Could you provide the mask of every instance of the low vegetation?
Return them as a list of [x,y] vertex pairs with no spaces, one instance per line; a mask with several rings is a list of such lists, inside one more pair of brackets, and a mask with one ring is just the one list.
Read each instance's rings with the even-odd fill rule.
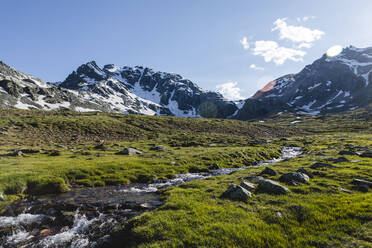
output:
[[[278,182],[281,175],[303,168],[311,175],[310,182],[293,185],[284,185],[291,191],[287,195],[274,195],[254,192],[247,201],[234,201],[220,197],[231,184],[239,184],[251,176],[258,176],[265,167],[254,167],[223,176],[213,177],[161,190],[160,194],[164,203],[160,208],[134,218],[118,229],[115,235],[117,247],[372,247],[372,190],[362,191],[351,183],[354,178],[372,180],[372,158],[357,155],[372,148],[372,120],[370,111],[366,108],[341,115],[309,116],[286,114],[277,115],[269,119],[246,122],[231,120],[178,118],[174,117],[158,117],[97,113],[57,112],[10,110],[0,109],[0,194],[5,196],[6,201],[0,201],[0,208],[12,201],[27,195],[40,195],[66,192],[72,187],[96,187],[127,184],[137,182],[147,183],[159,178],[171,178],[177,173],[209,171],[213,166],[226,167],[239,167],[280,156],[282,146],[296,146],[302,148],[303,154],[299,157],[267,166],[278,172],[275,176],[263,175],[269,179]],[[117,153],[128,147],[135,147],[142,153],[137,155],[121,155]],[[314,168],[310,166],[316,162],[331,164],[335,167]],[[354,151],[359,153],[351,155],[337,155],[341,151]],[[346,157],[345,162],[336,162],[338,157]],[[151,149],[157,145],[163,145],[164,149]]]

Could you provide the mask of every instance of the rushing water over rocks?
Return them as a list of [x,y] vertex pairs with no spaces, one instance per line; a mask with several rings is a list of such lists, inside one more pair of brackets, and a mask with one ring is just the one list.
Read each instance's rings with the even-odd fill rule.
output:
[[[77,248],[88,247],[110,247],[110,235],[116,226],[123,224],[129,219],[146,211],[151,211],[162,204],[156,192],[161,188],[179,185],[189,181],[203,179],[208,177],[228,174],[235,171],[249,168],[250,166],[236,168],[226,168],[200,173],[177,174],[174,178],[165,180],[157,180],[150,184],[132,184],[127,186],[92,188],[79,188],[60,195],[43,197],[28,197],[11,205],[0,219],[0,248],[21,247],[50,247],[54,248],[65,247]],[[294,147],[284,147],[282,158],[261,162],[253,166],[260,166],[295,157],[301,154],[301,149]]]

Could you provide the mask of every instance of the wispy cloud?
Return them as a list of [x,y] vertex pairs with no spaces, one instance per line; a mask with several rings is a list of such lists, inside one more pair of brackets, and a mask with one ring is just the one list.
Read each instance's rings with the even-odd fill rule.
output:
[[256,66],[255,64],[251,64],[250,67],[250,69],[255,70],[262,71],[265,69],[262,67]]
[[272,41],[257,41],[255,42],[255,46],[253,49],[253,54],[256,55],[262,56],[264,58],[265,62],[269,62],[273,61],[276,65],[282,65],[286,60],[299,61],[303,61],[303,58],[306,54],[306,52],[301,50],[293,49],[279,46],[278,42]]
[[308,21],[317,18],[314,16],[306,16],[302,17],[298,17],[295,19],[299,22],[307,22]]
[[237,100],[244,99],[243,95],[242,97],[241,94],[241,89],[238,87],[236,82],[227,82],[229,83],[221,84],[216,86],[217,92],[218,92],[223,95],[226,99],[233,100]]
[[240,41],[241,45],[242,45],[244,50],[248,50],[250,47],[250,43],[249,45],[248,38],[247,37],[243,37]]
[[274,23],[274,28],[271,30],[274,31],[278,30],[279,32],[279,39],[282,39],[280,40],[286,39],[295,42],[303,42],[310,43],[315,41],[321,39],[323,35],[325,35],[326,34],[322,31],[317,29],[313,29],[313,30],[303,26],[300,26],[288,25],[286,21],[286,18],[281,18],[283,19],[278,18]]

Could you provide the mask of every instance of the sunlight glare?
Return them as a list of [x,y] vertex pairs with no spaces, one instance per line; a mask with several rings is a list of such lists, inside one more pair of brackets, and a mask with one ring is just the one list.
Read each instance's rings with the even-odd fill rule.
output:
[[327,52],[328,53],[326,53],[328,57],[334,57],[338,55],[342,52],[343,48],[341,47],[343,46],[337,45],[330,47]]

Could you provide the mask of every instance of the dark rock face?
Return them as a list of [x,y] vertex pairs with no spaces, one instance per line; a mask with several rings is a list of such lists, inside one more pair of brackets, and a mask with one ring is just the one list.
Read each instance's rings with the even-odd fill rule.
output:
[[361,49],[353,47],[347,47],[338,56],[332,57],[323,56],[312,64],[305,67],[300,73],[288,75],[277,79],[269,83],[252,97],[246,100],[245,104],[238,112],[234,118],[244,120],[258,118],[267,115],[285,111],[309,114],[319,114],[339,112],[354,109],[358,107],[364,106],[372,102],[372,48]]

